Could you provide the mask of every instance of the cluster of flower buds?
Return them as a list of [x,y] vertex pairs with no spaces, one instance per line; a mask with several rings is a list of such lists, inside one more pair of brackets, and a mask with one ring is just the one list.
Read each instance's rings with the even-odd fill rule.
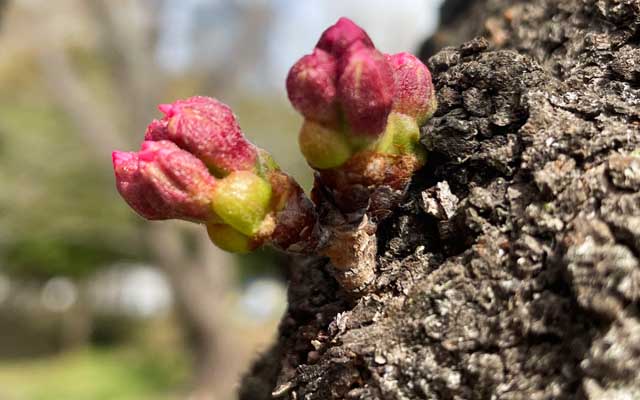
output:
[[419,128],[433,115],[437,106],[430,71],[419,59],[408,53],[384,54],[376,49],[366,32],[348,19],[342,18],[323,33],[312,53],[301,58],[291,69],[287,78],[287,91],[291,103],[305,118],[299,137],[300,148],[311,167],[317,170],[322,185],[332,189],[337,205],[346,208],[361,207],[375,187],[386,186],[394,190],[404,190],[414,172],[425,164],[426,154],[419,142]]
[[142,216],[151,220],[182,219],[205,224],[211,240],[226,251],[247,252],[265,243],[270,243],[285,250],[298,251],[312,245],[316,219],[314,207],[294,180],[279,169],[268,153],[246,140],[230,108],[214,99],[205,97],[194,97],[158,106],[165,118],[151,122],[139,152],[113,152],[112,157],[118,191],[129,205]]
[[352,293],[363,293],[375,278],[376,221],[391,209],[403,195],[413,173],[425,164],[425,151],[419,143],[419,129],[436,110],[436,100],[429,69],[415,57],[407,53],[385,55],[378,51],[367,34],[348,19],[342,18],[323,33],[312,54],[305,56],[292,67],[287,79],[287,90],[294,107],[306,117],[299,138],[301,150],[308,162],[317,172],[313,195],[315,206],[293,179],[281,171],[267,152],[258,148],[246,140],[230,108],[211,98],[195,97],[158,107],[165,116],[149,125],[139,152],[113,152],[113,162],[118,190],[129,205],[142,216],[151,220],[182,219],[206,225],[211,240],[223,249],[234,252],[248,252],[266,243],[289,252],[326,255],[331,259],[336,278],[346,290]]

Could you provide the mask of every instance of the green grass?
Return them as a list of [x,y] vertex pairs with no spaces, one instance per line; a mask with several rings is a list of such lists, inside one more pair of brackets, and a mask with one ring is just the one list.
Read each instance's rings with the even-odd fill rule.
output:
[[183,361],[176,357],[172,360],[167,356],[154,354],[131,348],[122,348],[114,350],[85,349],[47,358],[0,362],[0,399],[7,400],[155,400],[178,399],[180,390],[186,375],[186,367]]

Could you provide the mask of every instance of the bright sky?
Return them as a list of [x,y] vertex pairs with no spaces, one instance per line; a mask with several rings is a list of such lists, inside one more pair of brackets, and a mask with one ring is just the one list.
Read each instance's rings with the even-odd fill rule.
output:
[[443,0],[307,0],[190,0],[174,1],[166,0],[162,16],[163,20],[158,55],[160,63],[170,70],[178,73],[191,64],[198,41],[194,36],[195,28],[200,24],[219,24],[206,27],[213,34],[206,37],[208,47],[217,50],[212,51],[209,62],[215,65],[215,57],[228,57],[235,25],[239,23],[234,8],[254,4],[258,1],[269,4],[272,8],[275,22],[272,30],[267,33],[265,40],[267,47],[265,63],[258,68],[250,85],[254,87],[256,82],[278,82],[278,87],[285,79],[288,69],[301,56],[310,52],[322,31],[342,16],[351,18],[368,32],[378,48],[387,53],[403,51],[414,51],[425,37],[435,29],[437,22],[437,9]]

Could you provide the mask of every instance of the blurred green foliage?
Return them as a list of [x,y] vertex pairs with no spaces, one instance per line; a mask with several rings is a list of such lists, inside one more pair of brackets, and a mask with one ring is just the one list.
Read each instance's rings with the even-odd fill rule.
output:
[[91,346],[79,347],[54,355],[32,358],[0,359],[0,399],[27,400],[171,400],[184,398],[184,391],[188,390],[190,376],[192,372],[190,362],[174,320],[170,317],[143,322],[125,344],[117,346]]
[[[185,361],[179,353],[167,354],[171,347],[162,352],[130,347],[109,350],[92,348],[79,350],[52,357],[0,363],[0,398],[20,400],[157,400],[182,398],[177,393],[184,384],[188,372]],[[170,397],[166,394],[172,392],[176,395]]]
[[43,279],[60,275],[79,278],[94,272],[97,267],[122,259],[134,259],[142,256],[138,253],[125,251],[115,243],[109,243],[109,239],[102,242],[98,236],[90,237],[77,237],[78,235],[63,237],[50,237],[37,235],[37,236],[17,238],[6,245],[5,253],[6,266],[2,271],[13,276],[35,279]]
[[[41,279],[61,274],[76,277],[83,276],[108,263],[123,260],[136,260],[145,257],[139,227],[142,221],[122,205],[114,188],[113,179],[109,172],[110,154],[97,158],[94,151],[86,147],[62,112],[54,107],[43,91],[38,75],[34,73],[29,80],[22,75],[13,79],[5,75],[3,85],[10,87],[0,97],[0,257],[4,262],[1,271],[19,276]],[[29,68],[25,68],[25,74],[29,76]]]

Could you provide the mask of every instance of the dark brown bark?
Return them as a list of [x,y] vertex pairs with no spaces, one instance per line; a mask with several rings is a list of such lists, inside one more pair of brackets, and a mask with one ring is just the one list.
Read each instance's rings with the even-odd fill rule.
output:
[[[442,31],[423,50],[453,43],[429,59],[440,106],[436,115],[423,130],[423,142],[431,154],[427,166],[416,175],[406,201],[378,230],[377,269],[373,292],[353,302],[342,293],[323,260],[305,260],[292,269],[288,311],[282,322],[279,340],[246,377],[241,393],[243,399],[290,398],[297,399],[640,399],[640,192],[640,2],[636,0],[489,0],[466,2],[450,1],[444,5],[463,9],[446,17]],[[486,37],[461,43],[477,34]]]

